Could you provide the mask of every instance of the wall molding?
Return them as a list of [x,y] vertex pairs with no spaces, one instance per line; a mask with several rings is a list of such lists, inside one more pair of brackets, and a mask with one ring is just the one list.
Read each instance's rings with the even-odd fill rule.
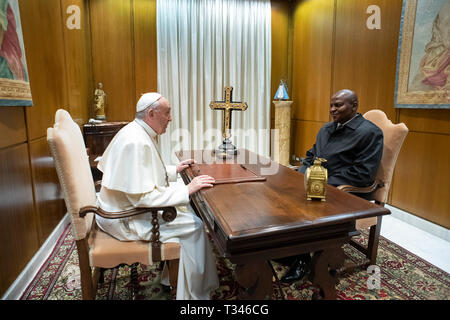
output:
[[402,210],[392,206],[393,205],[385,205],[391,212],[391,216],[406,223],[431,234],[442,239],[450,242],[450,230],[443,227],[434,223],[421,218],[411,213]]
[[65,215],[53,231],[27,265],[8,289],[2,297],[1,300],[19,300],[23,293],[27,288],[29,284],[34,278],[44,263],[52,252],[57,241],[67,226],[70,222],[70,216],[66,213]]

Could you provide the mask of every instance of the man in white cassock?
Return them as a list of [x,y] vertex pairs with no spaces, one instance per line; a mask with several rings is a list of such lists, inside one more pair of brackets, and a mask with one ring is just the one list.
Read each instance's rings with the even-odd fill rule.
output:
[[[160,219],[160,242],[178,242],[181,247],[176,299],[210,299],[210,293],[219,286],[214,254],[205,233],[202,222],[193,212],[189,204],[189,196],[203,188],[213,186],[214,179],[206,175],[196,177],[187,186],[181,181],[177,182],[177,174],[195,162],[191,159],[180,162],[177,166],[164,166],[155,138],[165,132],[171,118],[169,101],[157,93],[146,93],[138,100],[136,118],[117,133],[105,151],[98,165],[99,170],[103,171],[102,185],[98,198],[98,205],[104,210],[112,212],[126,210],[139,207],[152,207],[177,206],[177,218],[168,223]],[[128,218],[111,220],[95,217],[100,228],[119,240],[151,240],[151,213]],[[169,285],[168,272],[163,272],[161,284]]]

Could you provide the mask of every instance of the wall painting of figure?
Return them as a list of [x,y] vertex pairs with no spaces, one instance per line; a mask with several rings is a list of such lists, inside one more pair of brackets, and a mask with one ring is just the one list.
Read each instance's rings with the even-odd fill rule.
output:
[[398,60],[396,80],[395,108],[428,108],[439,109],[450,108],[450,0],[404,0],[402,12],[402,18],[399,42]]

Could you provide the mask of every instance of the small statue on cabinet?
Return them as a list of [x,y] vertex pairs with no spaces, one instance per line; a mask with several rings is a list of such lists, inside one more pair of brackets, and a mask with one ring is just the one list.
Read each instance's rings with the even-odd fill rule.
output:
[[102,90],[103,86],[101,82],[100,84],[99,82],[98,87],[95,91],[94,96],[95,107],[94,112],[95,110],[95,119],[100,120],[106,120],[105,112],[106,98],[106,93]]

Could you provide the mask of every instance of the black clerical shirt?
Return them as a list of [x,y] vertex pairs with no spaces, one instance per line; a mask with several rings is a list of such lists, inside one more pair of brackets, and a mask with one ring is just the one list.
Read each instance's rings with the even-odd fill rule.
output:
[[374,182],[378,167],[381,160],[383,148],[383,134],[381,129],[358,113],[352,120],[339,128],[335,122],[330,122],[324,125],[320,130],[318,134],[313,148],[307,151],[305,160],[299,170],[304,173],[307,167],[312,165],[315,157],[325,158],[327,161],[324,165],[328,171],[328,184],[335,186],[342,185],[350,185],[360,187],[370,186]]

